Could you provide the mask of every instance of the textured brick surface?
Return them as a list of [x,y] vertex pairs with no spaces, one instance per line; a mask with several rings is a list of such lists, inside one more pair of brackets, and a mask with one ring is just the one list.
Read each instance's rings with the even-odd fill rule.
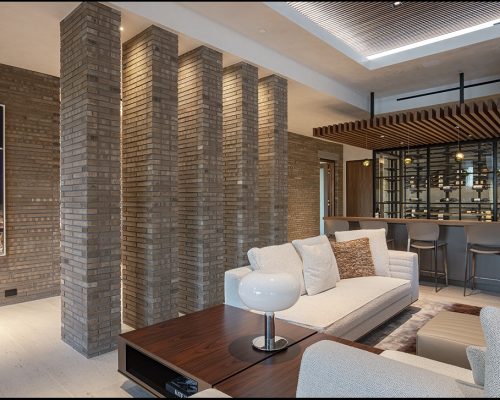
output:
[[284,243],[288,240],[287,231],[287,216],[288,210],[287,191],[288,157],[287,112],[287,80],[274,75],[259,80],[258,93],[259,141],[259,183],[258,187],[259,215],[259,234],[260,246],[265,246]]
[[61,22],[61,288],[62,310],[62,339],[78,351],[89,357],[115,349],[121,326],[120,293],[120,114],[121,74],[120,13],[100,3],[82,3]]
[[319,235],[320,227],[320,155],[325,152],[336,158],[335,163],[336,182],[335,191],[336,214],[342,216],[342,205],[343,145],[292,133],[288,133],[288,241]]
[[258,217],[257,186],[258,180],[258,68],[245,63],[239,63],[224,69],[223,75],[223,145],[224,167],[224,218],[225,270],[249,264],[246,254],[249,249],[258,245],[259,228]]
[[179,182],[178,186],[179,200],[179,311],[185,313],[205,308],[223,302],[224,288],[223,198],[222,115],[222,54],[203,45],[179,57]]
[[177,146],[178,138],[177,115],[178,87],[178,40],[176,35],[154,26],[152,26],[123,44],[123,76],[122,177],[122,245],[123,323],[137,328],[146,326],[178,316],[176,300],[178,280],[177,199]]
[[[59,78],[10,66],[0,64],[0,103],[6,106],[5,134],[6,144],[6,231],[7,236],[6,256],[0,256],[0,305],[9,304],[42,298],[59,294],[60,281],[59,244],[60,235],[59,226]],[[5,290],[17,288],[17,296],[4,298]]]

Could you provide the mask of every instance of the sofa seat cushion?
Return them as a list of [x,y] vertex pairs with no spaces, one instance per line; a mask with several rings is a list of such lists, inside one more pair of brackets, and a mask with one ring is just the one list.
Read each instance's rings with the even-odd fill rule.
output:
[[296,304],[290,308],[276,313],[276,317],[302,326],[336,335],[336,328],[343,330],[364,320],[372,314],[396,302],[400,299],[411,295],[410,280],[381,276],[370,276],[339,280],[336,287],[312,296],[301,296]]

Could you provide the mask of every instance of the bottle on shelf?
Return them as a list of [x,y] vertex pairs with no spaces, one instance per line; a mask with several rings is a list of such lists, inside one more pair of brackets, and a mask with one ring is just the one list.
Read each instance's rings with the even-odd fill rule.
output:
[[485,203],[489,202],[489,199],[487,198],[471,198],[471,201],[477,203],[481,203],[479,202]]

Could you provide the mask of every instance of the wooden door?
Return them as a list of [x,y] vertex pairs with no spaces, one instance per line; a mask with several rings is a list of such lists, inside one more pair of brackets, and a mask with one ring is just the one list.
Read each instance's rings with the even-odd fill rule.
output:
[[373,217],[373,175],[372,160],[368,167],[363,166],[363,160],[346,161],[346,216],[360,216]]

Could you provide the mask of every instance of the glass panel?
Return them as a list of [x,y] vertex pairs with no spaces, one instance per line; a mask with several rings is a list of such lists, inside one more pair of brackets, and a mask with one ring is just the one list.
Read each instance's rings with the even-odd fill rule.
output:
[[460,219],[460,190],[465,181],[465,176],[460,173],[460,163],[455,160],[455,154],[458,149],[457,145],[453,144],[443,145],[444,146],[432,147],[430,150],[430,211],[430,218],[442,220],[456,220]]
[[404,218],[416,219],[427,218],[428,213],[427,206],[427,194],[428,188],[427,175],[428,171],[427,162],[427,149],[424,148],[404,150],[403,161],[403,171],[404,193],[403,200]]
[[382,218],[401,218],[401,204],[402,182],[401,168],[402,162],[400,149],[393,151],[376,152],[375,179],[375,216]]
[[462,163],[462,173],[465,179],[461,188],[461,213],[462,219],[469,219],[481,221],[492,221],[493,217],[494,200],[493,179],[494,170],[493,163],[493,142],[484,143],[478,142],[476,143],[465,143],[460,147],[465,157]]

